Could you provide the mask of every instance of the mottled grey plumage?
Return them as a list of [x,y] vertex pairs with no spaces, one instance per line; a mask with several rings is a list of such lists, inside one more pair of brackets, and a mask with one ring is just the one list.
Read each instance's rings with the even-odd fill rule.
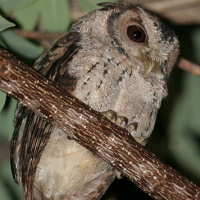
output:
[[[178,54],[178,41],[173,32],[162,22],[156,17],[138,7],[127,4],[104,3],[102,9],[93,12],[79,19],[72,27],[69,33],[41,56],[35,63],[34,68],[55,82],[94,109],[102,113],[115,123],[128,129],[134,138],[139,142],[144,145],[152,132],[159,107],[163,98],[167,95],[166,80],[173,66]],[[60,199],[79,200],[100,199],[117,174],[111,166],[82,147],[71,138],[39,116],[20,104],[16,108],[15,129],[11,143],[11,165],[15,181],[22,184],[24,188],[24,199],[31,200],[33,195],[34,200]],[[137,28],[132,39],[130,27]]]

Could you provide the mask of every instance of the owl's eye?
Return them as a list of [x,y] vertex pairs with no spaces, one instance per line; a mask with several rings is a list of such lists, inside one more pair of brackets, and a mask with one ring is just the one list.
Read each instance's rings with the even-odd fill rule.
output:
[[143,29],[138,26],[129,26],[127,30],[127,34],[129,38],[133,41],[138,43],[142,43],[146,41],[146,34]]

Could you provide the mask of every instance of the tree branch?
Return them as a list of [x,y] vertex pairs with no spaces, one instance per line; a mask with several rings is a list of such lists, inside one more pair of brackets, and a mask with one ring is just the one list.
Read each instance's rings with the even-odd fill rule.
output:
[[59,87],[54,83],[19,61],[5,50],[0,50],[0,89],[24,104],[34,111],[35,113],[39,114],[64,131],[73,135],[75,140],[98,156],[103,158],[107,162],[115,168],[120,171],[145,192],[155,199],[177,200],[182,199],[191,199],[196,200],[200,199],[200,188],[188,180],[173,169],[163,163],[153,154],[145,149],[133,139],[131,135],[126,130],[119,127],[111,122],[100,114],[81,102],[66,91]]
[[186,71],[190,72],[190,73],[195,75],[200,76],[200,66],[193,63],[183,58],[180,58],[179,62],[178,63],[178,67]]
[[44,40],[52,40],[56,39],[57,40],[66,35],[66,33],[58,33],[46,32],[32,31],[28,31],[17,29],[13,29],[13,32],[19,35],[28,39],[38,40],[38,41],[46,39]]

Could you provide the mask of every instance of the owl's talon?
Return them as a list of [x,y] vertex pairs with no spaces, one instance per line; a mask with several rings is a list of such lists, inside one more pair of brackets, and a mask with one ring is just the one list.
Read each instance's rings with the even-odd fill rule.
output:
[[117,179],[122,179],[123,177],[123,175],[120,171],[116,170],[115,171]]
[[134,123],[130,123],[126,128],[129,132],[136,131],[138,127],[138,123],[136,122],[132,122]]
[[67,135],[67,139],[72,140],[74,140],[74,137],[70,135]]
[[128,123],[128,119],[127,118],[122,116],[118,116],[116,122],[116,124],[122,126],[123,127],[127,125]]
[[115,111],[111,110],[108,110],[101,113],[111,121],[114,123],[116,123],[117,117],[117,113]]
[[101,113],[111,121],[116,124],[122,127],[126,126],[128,123],[128,119],[126,117],[122,116],[118,116],[116,112],[112,110],[108,110],[104,112]]
[[147,144],[149,137],[143,136],[139,136],[141,137],[134,137],[135,140],[139,143],[144,146]]

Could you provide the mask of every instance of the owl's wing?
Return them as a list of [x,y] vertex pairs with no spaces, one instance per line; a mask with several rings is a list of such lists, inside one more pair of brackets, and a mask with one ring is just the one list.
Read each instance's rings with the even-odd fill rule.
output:
[[77,192],[74,196],[70,196],[69,198],[65,198],[63,199],[74,200],[100,200],[101,198],[104,194],[108,188],[115,178],[116,176],[112,169],[110,170],[105,171],[99,174],[99,176],[98,176],[86,184],[78,191]]
[[[24,199],[32,199],[32,193],[34,177],[37,165],[40,159],[43,150],[50,136],[53,129],[53,125],[46,120],[36,114],[26,107],[19,103],[16,109],[15,113],[14,124],[15,128],[11,142],[10,153],[11,168],[14,179],[16,183],[22,183],[24,190]],[[72,58],[81,47],[77,44],[80,40],[80,34],[76,32],[71,32],[54,44],[52,48],[44,53],[35,63],[33,67],[35,69],[40,73],[59,84],[63,89],[73,90],[74,85],[76,80],[74,77],[70,77],[66,72],[68,64]]]

